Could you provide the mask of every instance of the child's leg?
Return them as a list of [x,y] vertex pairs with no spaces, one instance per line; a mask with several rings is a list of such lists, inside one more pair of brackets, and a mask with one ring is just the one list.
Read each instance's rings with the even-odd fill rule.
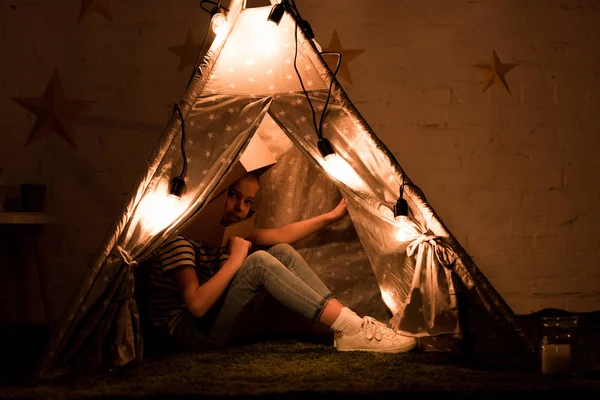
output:
[[336,332],[335,344],[338,350],[387,351],[396,352],[407,351],[415,347],[416,339],[401,337],[392,330],[381,325],[368,316],[362,319],[348,308],[338,308],[341,304],[333,299],[331,291],[324,295],[318,293],[298,276],[287,268],[274,256],[264,251],[258,251],[248,257],[234,278],[224,298],[218,315],[207,339],[214,346],[225,345],[236,318],[261,287],[266,288],[269,293],[285,306],[313,321],[323,323]]
[[233,279],[222,302],[222,306],[209,335],[210,342],[217,346],[225,343],[236,318],[262,286],[278,301],[290,309],[315,322],[319,321],[326,305],[333,295],[328,289],[320,287],[321,293],[316,291],[298,276],[287,268],[277,259],[265,251],[257,251],[247,258]]
[[277,259],[286,267],[297,275],[301,279],[318,293],[324,296],[331,292],[297,251],[289,244],[282,243],[271,247],[267,252]]
[[[276,258],[286,267],[297,275],[301,279],[318,293],[326,296],[330,291],[298,252],[289,244],[283,243],[271,247],[267,252]],[[345,306],[333,297],[326,305],[323,310],[319,322],[330,327],[336,320]]]

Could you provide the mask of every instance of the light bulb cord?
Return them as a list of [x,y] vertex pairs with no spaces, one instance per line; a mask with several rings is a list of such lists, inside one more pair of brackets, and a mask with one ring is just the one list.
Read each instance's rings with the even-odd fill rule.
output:
[[[221,5],[221,0],[216,1],[210,0],[201,0],[200,3],[200,8],[206,12],[212,15],[214,9],[216,8],[221,9],[229,13],[229,9]],[[210,9],[204,7],[204,4],[210,4],[214,6]]]
[[315,109],[305,87],[300,73],[297,67],[298,41],[298,22],[303,21],[302,26],[304,30],[308,24],[302,17],[295,3],[295,0],[290,0],[291,7],[287,8],[294,17],[295,23],[295,42],[294,63],[294,67],[304,94],[311,109],[313,126],[319,140],[323,138],[323,128],[327,107],[330,101],[333,83],[341,65],[342,57],[341,53],[337,52],[324,52],[320,54],[331,54],[338,55],[338,61],[329,86],[327,98],[319,120],[319,124],[317,126],[317,119]]
[[399,197],[400,199],[403,198],[405,182],[405,179],[404,172],[401,168],[401,184],[399,190]]
[[[204,46],[206,45],[207,39],[211,30],[212,18],[216,10],[218,11],[222,10],[229,13],[229,9],[221,5],[221,0],[216,2],[211,0],[200,0],[200,8],[211,16],[205,33],[203,39],[201,46],[195,61],[194,66],[186,87],[186,91],[188,89],[193,79],[196,70],[200,62],[201,57],[204,53]],[[213,5],[212,9],[205,8],[204,5],[205,3]]]
[[180,179],[184,179],[185,175],[187,171],[187,159],[185,149],[185,121],[179,106],[176,102],[174,105],[174,110],[178,113],[181,123],[181,141],[180,146],[182,157],[182,168],[181,172],[179,176]]
[[[337,64],[330,82],[326,101],[320,117],[319,125],[317,126],[315,109],[309,96],[306,90],[301,76],[297,66],[298,38],[297,39],[298,25],[298,21],[306,22],[302,17],[295,3],[295,0],[290,0],[289,3],[285,0],[282,1],[292,6],[287,9],[294,15],[295,25],[295,43],[294,68],[300,82],[302,89],[311,109],[313,124],[315,131],[319,140],[323,140],[323,128],[327,107],[329,103],[332,91],[333,84],[342,62],[342,54],[339,52],[321,52],[320,55],[337,55],[338,57]],[[405,178],[405,174],[402,168],[399,166],[401,174],[401,181],[398,200],[400,201],[404,196]],[[304,22],[302,26],[304,29]]]
[[323,111],[321,114],[319,129],[320,135],[319,137],[322,137],[323,127],[324,122],[325,118],[325,112],[329,103],[331,95],[333,83],[341,65],[342,61],[342,54],[338,52],[322,52],[321,55],[337,55],[338,59],[336,67],[329,85],[328,94],[324,107]]

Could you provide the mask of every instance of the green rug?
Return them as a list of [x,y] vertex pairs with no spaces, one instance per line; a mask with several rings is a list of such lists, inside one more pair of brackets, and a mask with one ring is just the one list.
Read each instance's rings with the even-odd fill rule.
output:
[[[234,398],[329,399],[333,398],[348,399],[363,397],[397,398],[407,394],[433,394],[460,398],[480,396],[503,398],[512,395],[551,395],[583,395],[587,398],[600,398],[600,313],[592,313],[584,317],[579,337],[587,359],[587,369],[578,375],[558,376],[545,375],[533,370],[531,366],[493,364],[446,353],[426,352],[419,350],[398,354],[352,352],[337,352],[332,346],[332,337],[329,332],[324,336],[304,336],[302,340],[279,337],[242,344],[217,351],[194,354],[175,354],[167,355],[145,351],[144,361],[104,375],[65,375],[32,383],[24,379],[44,347],[48,332],[44,327],[0,327],[0,399],[39,399],[194,398],[225,399]],[[539,341],[539,317],[545,315],[555,315],[557,311],[551,310],[522,317],[523,326]]]
[[112,398],[255,398],[342,398],[375,397],[388,398],[392,395],[407,394],[438,394],[447,396],[505,396],[516,393],[549,394],[569,393],[597,397],[600,393],[600,378],[596,376],[576,376],[554,377],[512,368],[486,368],[475,366],[448,354],[415,351],[401,354],[338,352],[330,345],[289,340],[280,340],[271,342],[248,344],[219,351],[196,354],[179,354],[146,358],[143,362],[106,375],[82,376],[71,375],[32,384],[4,382],[0,388],[0,398],[55,399]]

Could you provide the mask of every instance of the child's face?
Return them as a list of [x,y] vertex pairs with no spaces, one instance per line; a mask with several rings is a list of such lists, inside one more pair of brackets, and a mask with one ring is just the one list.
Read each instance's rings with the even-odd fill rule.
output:
[[252,207],[256,195],[259,189],[259,184],[257,180],[251,176],[244,176],[231,185],[228,190],[227,197],[221,220],[221,224],[226,226],[230,224],[244,220],[248,215]]

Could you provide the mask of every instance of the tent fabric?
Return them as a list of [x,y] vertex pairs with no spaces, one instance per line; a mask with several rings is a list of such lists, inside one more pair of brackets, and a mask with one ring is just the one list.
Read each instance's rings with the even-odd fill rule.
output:
[[415,239],[407,246],[406,253],[408,259],[414,261],[413,274],[411,285],[402,309],[395,313],[392,325],[393,329],[414,333],[418,336],[426,336],[438,334],[454,334],[460,332],[455,285],[452,276],[452,266],[455,260],[455,255],[451,248],[444,244],[441,238],[435,236],[423,234]]
[[[53,334],[36,373],[41,376],[60,369],[82,369],[117,368],[143,358],[143,340],[134,292],[134,272],[168,237],[181,231],[211,196],[213,190],[223,181],[253,135],[260,135],[279,162],[261,177],[261,191],[257,206],[259,227],[274,227],[329,211],[344,197],[348,203],[349,217],[294,245],[344,303],[361,314],[373,315],[422,340],[425,350],[452,351],[467,338],[478,338],[465,332],[465,315],[486,314],[485,324],[512,339],[510,354],[531,356],[533,345],[507,306],[442,223],[416,185],[404,174],[399,164],[356,109],[313,44],[298,28],[293,16],[287,12],[278,27],[266,22],[270,7],[244,8],[243,1],[233,1],[228,16],[230,30],[215,37],[148,161],[148,170],[123,212],[109,230],[62,323]],[[340,176],[318,152],[316,128],[324,111],[323,136],[330,140],[339,157],[351,166],[350,174]],[[396,240],[399,225],[392,212],[403,182],[410,212],[408,223],[414,234],[410,239]],[[183,138],[186,155],[186,190],[179,201],[167,197],[169,181],[184,168],[180,145]],[[479,319],[473,317],[466,329],[476,330]],[[180,112],[185,124],[182,131]]]

